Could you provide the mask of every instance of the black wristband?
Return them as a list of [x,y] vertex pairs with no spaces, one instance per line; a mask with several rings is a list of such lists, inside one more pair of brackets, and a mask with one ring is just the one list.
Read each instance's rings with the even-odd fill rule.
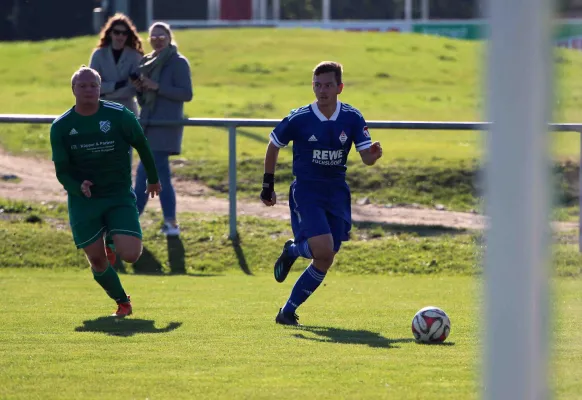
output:
[[267,201],[271,201],[274,190],[274,174],[269,173],[265,173],[263,179],[262,189],[261,194],[261,198]]
[[269,173],[265,173],[263,179],[263,184],[273,184],[274,186],[274,174]]

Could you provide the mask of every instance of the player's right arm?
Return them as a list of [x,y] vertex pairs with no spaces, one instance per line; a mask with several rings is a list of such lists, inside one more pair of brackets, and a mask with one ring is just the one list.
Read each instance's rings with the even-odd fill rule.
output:
[[273,206],[276,202],[276,194],[274,190],[274,175],[279,152],[279,148],[271,141],[268,145],[265,157],[264,163],[264,167],[263,186],[260,197],[264,204],[269,206]]
[[264,169],[263,186],[260,197],[264,204],[268,206],[272,206],[276,204],[276,194],[274,190],[275,171],[280,148],[287,146],[289,142],[293,139],[292,135],[293,131],[288,117],[285,117],[270,134],[270,141],[267,148],[264,163]]
[[57,178],[67,192],[71,195],[82,196],[81,187],[82,183],[73,178],[71,174],[71,167],[68,150],[63,141],[63,131],[59,129],[58,125],[53,123],[50,133],[50,138],[52,153],[52,159],[54,163]]

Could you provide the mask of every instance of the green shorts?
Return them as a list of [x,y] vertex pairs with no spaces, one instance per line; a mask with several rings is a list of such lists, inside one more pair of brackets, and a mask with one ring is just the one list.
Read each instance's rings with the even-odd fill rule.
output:
[[70,223],[74,241],[77,249],[82,249],[103,238],[103,235],[107,233],[113,236],[117,234],[134,236],[142,240],[142,233],[139,218],[139,214],[133,196],[126,196],[106,198],[84,198],[77,196],[69,196],[68,202]]

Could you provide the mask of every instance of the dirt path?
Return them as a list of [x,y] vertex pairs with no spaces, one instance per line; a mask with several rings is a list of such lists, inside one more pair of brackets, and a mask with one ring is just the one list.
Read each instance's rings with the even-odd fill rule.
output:
[[[18,200],[51,201],[66,201],[66,196],[61,186],[55,177],[53,164],[46,159],[16,156],[0,151],[0,177],[15,176],[19,178],[19,183],[8,179],[0,179],[0,198],[5,198]],[[352,213],[354,221],[361,221],[404,225],[437,226],[461,229],[483,229],[485,220],[482,216],[471,213],[444,211],[403,207],[388,208],[371,204],[369,205],[352,205]],[[176,181],[175,186],[179,211],[200,212],[227,214],[229,205],[228,200],[209,196],[210,191],[203,185],[194,181]],[[238,201],[237,210],[238,215],[249,215],[280,219],[289,219],[289,211],[286,202],[282,202],[276,207],[266,207],[259,202]],[[554,228],[561,231],[576,230],[578,224],[570,222],[555,222]],[[159,209],[159,203],[156,199],[147,206]]]

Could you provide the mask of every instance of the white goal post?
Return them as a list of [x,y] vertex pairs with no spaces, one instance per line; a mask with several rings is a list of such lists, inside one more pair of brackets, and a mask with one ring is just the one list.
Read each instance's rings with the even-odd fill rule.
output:
[[552,0],[489,0],[490,36],[488,52],[488,119],[493,123],[487,137],[486,190],[486,213],[490,219],[486,235],[485,268],[485,313],[484,384],[483,397],[488,400],[540,400],[549,398],[548,383],[548,361],[549,335],[551,323],[548,298],[550,221],[549,136],[547,132],[552,94],[551,74],[552,56],[551,34],[552,22]]

